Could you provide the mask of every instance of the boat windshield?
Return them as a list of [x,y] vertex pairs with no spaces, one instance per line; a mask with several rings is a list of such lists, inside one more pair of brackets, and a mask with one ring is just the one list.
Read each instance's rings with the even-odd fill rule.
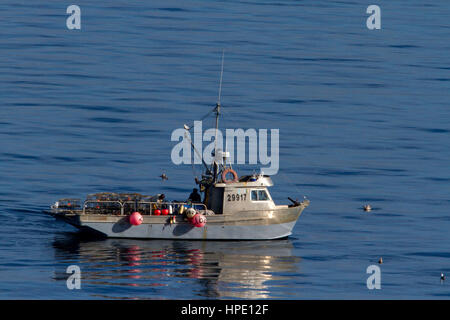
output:
[[269,200],[269,197],[266,191],[267,190],[252,190],[251,193],[251,200],[254,201],[265,201]]

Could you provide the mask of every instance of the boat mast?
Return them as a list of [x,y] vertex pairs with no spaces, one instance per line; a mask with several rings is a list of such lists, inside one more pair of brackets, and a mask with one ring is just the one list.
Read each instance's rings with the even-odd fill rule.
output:
[[223,76],[224,56],[224,51],[223,49],[222,56],[221,70],[219,86],[218,100],[216,104],[215,110],[214,110],[216,114],[216,123],[215,134],[214,155],[213,165],[214,177],[214,181],[217,181],[218,167],[216,160],[217,154],[217,140],[218,134],[219,118],[221,105],[220,102],[221,96],[222,82]]
[[217,101],[215,110],[216,116],[216,122],[215,141],[215,147],[214,149],[216,153],[217,138],[218,132],[218,125],[220,112],[221,104],[220,105],[221,96],[222,82],[223,76],[224,56],[224,51],[223,49],[222,56],[221,70],[219,86],[218,101]]

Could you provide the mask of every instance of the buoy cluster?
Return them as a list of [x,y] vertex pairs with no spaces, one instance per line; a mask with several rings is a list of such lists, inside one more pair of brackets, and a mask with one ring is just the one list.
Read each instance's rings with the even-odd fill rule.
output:
[[[207,221],[206,217],[193,208],[189,208],[184,211],[184,214],[188,222],[195,227],[204,227]],[[137,211],[132,213],[129,217],[129,223],[135,226],[139,226],[143,221],[143,216]],[[154,215],[169,215],[169,209],[154,209]],[[169,221],[170,225],[176,222],[175,216],[171,216]]]
[[202,214],[198,213],[194,208],[188,208],[185,213],[188,220],[193,226],[198,227],[204,227],[206,224],[206,217]]
[[169,209],[156,209],[153,211],[153,215],[169,215],[170,211],[169,213]]

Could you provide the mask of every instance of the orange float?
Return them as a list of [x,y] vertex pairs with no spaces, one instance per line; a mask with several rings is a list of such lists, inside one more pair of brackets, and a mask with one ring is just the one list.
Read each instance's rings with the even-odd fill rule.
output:
[[136,226],[140,225],[143,221],[143,219],[142,215],[138,212],[134,212],[130,215],[129,220],[131,224]]
[[199,213],[192,218],[192,219],[191,223],[196,227],[203,227],[205,226],[207,221],[205,216]]

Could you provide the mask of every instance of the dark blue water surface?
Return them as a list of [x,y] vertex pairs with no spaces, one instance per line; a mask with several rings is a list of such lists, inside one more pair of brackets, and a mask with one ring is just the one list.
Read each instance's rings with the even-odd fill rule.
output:
[[[0,219],[0,299],[42,299],[149,298],[153,299],[254,298],[306,299],[311,298],[375,299],[384,298],[449,298],[450,283],[440,283],[440,272],[450,273],[450,170],[449,166],[450,108],[450,3],[446,1],[375,1],[382,9],[382,30],[368,30],[366,25],[368,1],[166,1],[73,1],[82,9],[82,30],[67,30],[66,23],[68,1],[2,1],[0,5]],[[305,195],[312,201],[296,225],[292,236],[285,240],[256,242],[200,242],[178,241],[92,240],[81,237],[75,229],[42,213],[53,201],[64,196],[79,197],[99,191],[165,193],[169,199],[185,199],[194,185],[191,165],[175,166],[171,161],[171,131],[204,116],[216,103],[222,50],[226,50],[222,95],[223,114],[221,128],[280,128],[280,168],[270,192],[277,203],[288,203],[287,196],[300,199]],[[381,290],[368,290],[366,267],[377,262],[383,256]],[[82,270],[82,290],[67,290],[67,266],[75,264]],[[360,209],[368,202],[375,208],[368,214]],[[246,166],[236,166],[239,174],[252,173]],[[167,182],[157,178],[163,171],[170,177]],[[203,126],[213,126],[211,117]]]

